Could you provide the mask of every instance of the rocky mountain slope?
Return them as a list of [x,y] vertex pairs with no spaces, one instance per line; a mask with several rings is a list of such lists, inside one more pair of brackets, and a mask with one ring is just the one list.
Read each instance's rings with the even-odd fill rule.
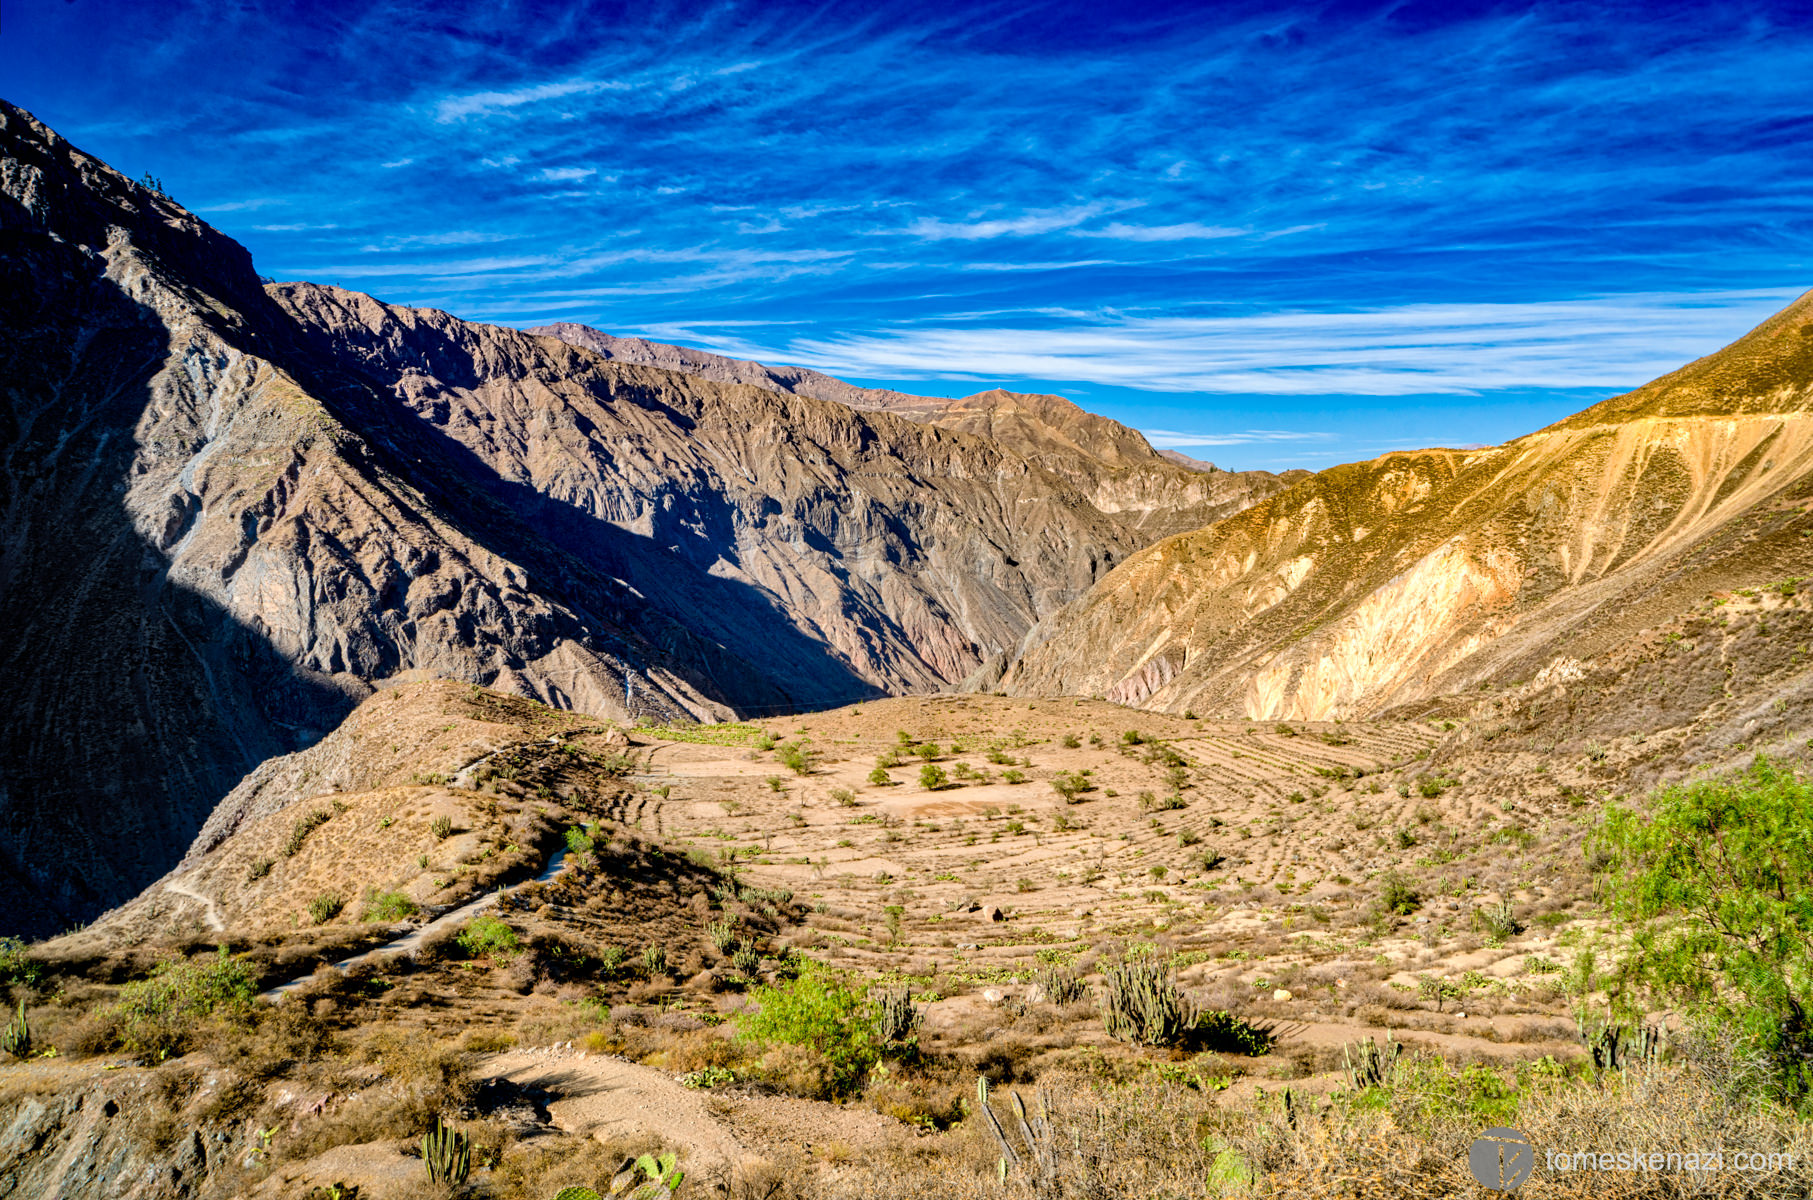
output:
[[1689,613],[1720,590],[1780,584],[1813,572],[1813,298],[1812,292],[1730,347],[1645,386],[1501,447],[1400,453],[1331,469],[1213,527],[1161,541],[1126,562],[1081,600],[1043,623],[995,687],[1021,694],[1082,693],[1161,710],[1317,719],[1376,714],[1446,693],[1526,683],[1546,673],[1574,671]]
[[[907,419],[991,437],[1023,456],[1061,472],[1078,471],[1080,476],[1115,469],[1138,472],[1164,463],[1218,476],[1211,494],[1228,503],[1251,503],[1310,473],[1306,471],[1230,473],[1173,451],[1155,451],[1137,431],[1086,410],[1062,396],[1012,393],[998,388],[959,398],[918,396],[885,389],[863,388],[807,368],[776,366],[726,357],[691,348],[611,335],[584,325],[562,321],[528,330],[594,350],[606,358],[684,372],[721,382],[739,383],[838,402],[859,410],[889,412]],[[1161,499],[1172,476],[1158,469],[1144,479]],[[1168,512],[1174,504],[1164,499],[1159,506]]]
[[16,108],[0,104],[0,466],[0,657],[14,690],[0,725],[0,893],[13,931],[41,933],[123,900],[166,871],[233,783],[263,760],[313,743],[377,685],[420,677],[462,679],[600,715],[668,717],[775,711],[956,682],[1153,538],[1221,516],[1264,489],[1171,467],[1055,471],[990,439],[826,401],[610,361],[569,344],[304,284],[264,287],[245,250],[164,196],[131,182]]

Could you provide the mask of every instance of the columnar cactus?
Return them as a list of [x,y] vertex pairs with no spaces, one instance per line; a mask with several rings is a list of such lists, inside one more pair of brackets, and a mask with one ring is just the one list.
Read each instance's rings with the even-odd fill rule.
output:
[[1195,1024],[1197,1014],[1172,977],[1158,961],[1134,961],[1108,967],[1105,971],[1100,1006],[1106,1032],[1115,1039],[1146,1045],[1174,1045],[1182,1041]]
[[15,1017],[3,1028],[0,1028],[0,1053],[9,1054],[21,1059],[25,1058],[30,1054],[32,1042],[23,1004],[21,1000]]
[[467,1135],[447,1127],[437,1118],[436,1129],[423,1136],[421,1147],[423,1159],[431,1182],[454,1186],[464,1183],[470,1172],[470,1140]]

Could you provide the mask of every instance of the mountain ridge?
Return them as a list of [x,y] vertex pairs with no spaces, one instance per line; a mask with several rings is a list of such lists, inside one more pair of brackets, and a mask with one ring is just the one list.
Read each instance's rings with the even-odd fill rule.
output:
[[1070,690],[1174,712],[1187,708],[1267,719],[1369,716],[1451,692],[1527,679],[1566,659],[1589,659],[1619,639],[1690,610],[1712,588],[1766,585],[1813,568],[1805,502],[1813,487],[1813,293],[1807,294],[1727,348],[1498,448],[1403,451],[1327,470],[1214,526],[1164,540],[1130,558],[1080,600],[1040,624],[992,685],[1017,694]]

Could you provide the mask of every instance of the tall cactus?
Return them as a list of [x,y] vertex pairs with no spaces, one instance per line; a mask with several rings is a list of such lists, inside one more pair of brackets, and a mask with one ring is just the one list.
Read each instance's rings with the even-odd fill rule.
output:
[[1010,1170],[1023,1170],[1036,1192],[1043,1194],[1056,1188],[1058,1166],[1056,1140],[1052,1130],[1048,1093],[1042,1088],[1038,1094],[1038,1113],[1031,1117],[1018,1091],[1010,1093],[1018,1129],[1025,1148],[1024,1154],[1015,1148],[989,1104],[989,1084],[986,1075],[978,1078],[978,1111],[1002,1151],[997,1166],[998,1176],[1004,1184]]
[[1156,961],[1132,961],[1109,967],[1105,970],[1100,1007],[1106,1033],[1118,1040],[1153,1046],[1174,1045],[1182,1041],[1194,1026],[1197,1014],[1164,966]]
[[455,1187],[465,1182],[470,1172],[470,1140],[467,1135],[448,1127],[437,1118],[436,1128],[423,1136],[421,1145],[423,1159],[431,1182]]
[[21,1059],[28,1057],[31,1051],[32,1041],[25,1013],[24,1002],[20,1001],[16,1015],[0,1032],[0,1051]]
[[1403,1049],[1402,1044],[1388,1036],[1382,1046],[1369,1036],[1355,1047],[1343,1046],[1343,1054],[1350,1086],[1355,1092],[1386,1084],[1391,1077],[1397,1060]]

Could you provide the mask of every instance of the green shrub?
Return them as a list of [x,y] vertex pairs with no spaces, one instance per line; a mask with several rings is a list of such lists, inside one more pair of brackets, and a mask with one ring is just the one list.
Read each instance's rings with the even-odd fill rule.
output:
[[1199,1049],[1221,1053],[1257,1056],[1268,1053],[1277,1040],[1275,1032],[1270,1025],[1253,1023],[1221,1010],[1209,1010],[1198,1015],[1190,1042]]
[[868,775],[868,782],[876,786],[888,786],[892,781],[886,769],[878,764]]
[[420,910],[415,902],[402,892],[391,891],[374,894],[367,900],[364,910],[364,920],[390,922],[403,920],[415,915]]
[[452,834],[454,828],[452,819],[444,815],[433,818],[430,824],[431,834],[438,840],[444,840]]
[[1076,803],[1079,796],[1088,791],[1093,790],[1093,786],[1086,775],[1081,772],[1058,772],[1050,781],[1053,789],[1067,805]]
[[818,753],[809,747],[805,738],[797,741],[781,744],[775,751],[777,760],[790,769],[797,775],[803,776],[811,774],[819,757]]
[[1023,772],[1017,769],[1008,769],[1002,773],[1002,778],[1005,783],[1012,784],[1018,784],[1024,782],[1027,777]]
[[199,1021],[223,1009],[241,1015],[255,1002],[256,990],[254,979],[246,964],[230,956],[223,945],[214,956],[167,960],[159,964],[149,978],[125,984],[114,1012],[120,1023],[120,1040],[127,1049],[155,1053],[160,1057],[182,1052]]
[[246,880],[249,884],[268,875],[274,864],[273,858],[265,857],[260,857],[248,865]]
[[822,967],[813,966],[788,983],[755,989],[756,1012],[739,1018],[738,1039],[764,1048],[778,1044],[811,1048],[819,1054],[825,1062],[827,1090],[833,1097],[845,1097],[857,1090],[879,1057],[862,997]]
[[332,813],[326,810],[314,810],[296,819],[293,825],[290,836],[284,847],[283,856],[287,858],[294,857],[301,849],[309,835],[317,828],[331,819]]
[[1394,871],[1385,874],[1380,881],[1379,902],[1384,911],[1398,915],[1407,915],[1416,911],[1421,903],[1421,895],[1408,878]]
[[920,785],[927,790],[939,790],[949,786],[949,780],[944,770],[935,764],[928,762],[920,768]]
[[487,956],[500,959],[511,957],[519,948],[518,934],[506,923],[493,915],[485,914],[470,920],[457,936],[456,941],[465,952],[472,957]]
[[0,937],[0,987],[11,985],[34,985],[40,977],[42,972],[41,964],[28,956],[25,943],[19,937]]
[[321,893],[309,901],[308,912],[312,923],[318,925],[323,924],[337,916],[344,909],[345,899],[337,893]]
[[[1619,982],[1639,987],[1666,1004],[1686,1007],[1699,1019],[1723,1029],[1773,1064],[1777,1091],[1801,1100],[1813,1091],[1813,930],[1813,783],[1798,778],[1793,768],[1759,756],[1743,774],[1670,787],[1652,794],[1646,813],[1613,804],[1586,846],[1598,862],[1600,895],[1608,911],[1631,931],[1630,947],[1618,967]],[[1620,1004],[1634,1009],[1632,989],[1617,987]]]
[[1065,748],[1072,749],[1080,748],[1081,742],[1077,735],[1072,732],[1063,736],[1061,743]]

